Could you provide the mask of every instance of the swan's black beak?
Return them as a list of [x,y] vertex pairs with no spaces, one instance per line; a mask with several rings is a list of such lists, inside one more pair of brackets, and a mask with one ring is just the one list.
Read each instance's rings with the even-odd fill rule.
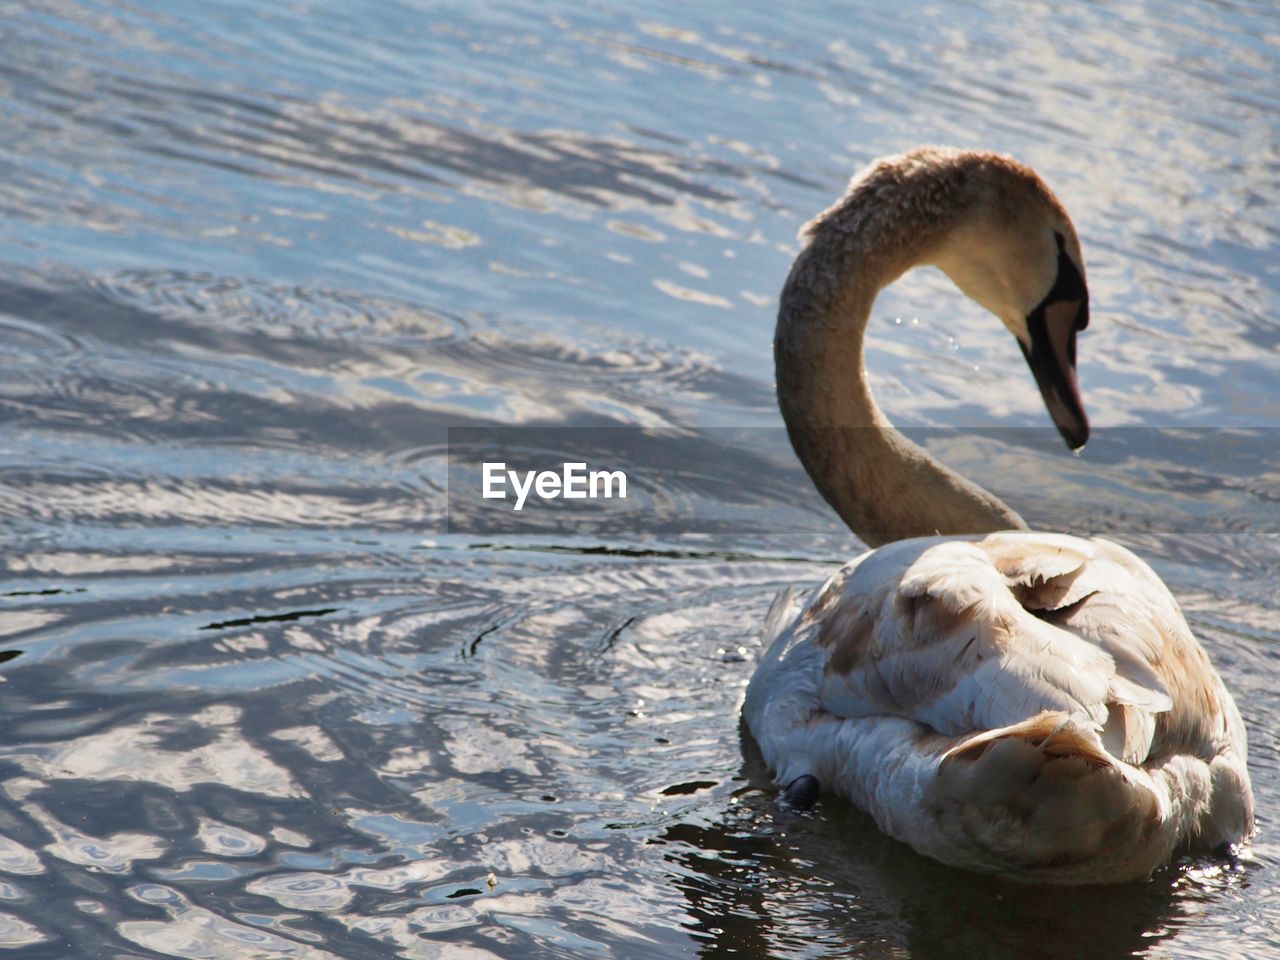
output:
[[1058,276],[1047,297],[1026,317],[1030,344],[1019,341],[1050,415],[1071,450],[1082,448],[1089,438],[1089,426],[1079,391],[1076,374],[1076,333],[1088,325],[1088,293],[1080,272],[1065,252],[1063,238],[1058,234]]

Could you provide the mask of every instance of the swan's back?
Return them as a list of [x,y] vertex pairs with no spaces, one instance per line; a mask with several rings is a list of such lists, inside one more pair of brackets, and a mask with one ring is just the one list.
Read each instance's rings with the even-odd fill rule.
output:
[[1210,848],[1247,837],[1253,826],[1243,725],[1233,703],[1164,585],[1141,560],[1115,543],[1052,534],[1009,532],[977,538],[924,538],[895,542],[854,560],[829,580],[777,635],[748,689],[744,715],[781,785],[807,774],[868,810],[885,831],[943,862],[1020,877],[1072,882],[1111,881],[1145,876],[1184,846]]

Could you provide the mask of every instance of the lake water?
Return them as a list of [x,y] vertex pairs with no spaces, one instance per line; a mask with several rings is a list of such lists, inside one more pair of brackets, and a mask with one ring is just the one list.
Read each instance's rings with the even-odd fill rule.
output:
[[[1280,227],[1280,17],[1272,3],[819,3],[807,4],[331,2],[10,0],[0,23],[0,518],[0,945],[25,958],[1022,957],[1255,957],[1280,955],[1280,710],[1273,692],[1280,663]],[[887,412],[1046,527],[1108,533],[1142,553],[1168,582],[1238,700],[1248,727],[1261,833],[1242,862],[1185,861],[1145,885],[1052,891],[959,874],[916,856],[835,800],[800,818],[776,812],[737,716],[771,598],[786,585],[815,585],[859,547],[811,493],[777,428],[770,349],[775,303],[802,225],[870,158],[931,141],[1007,151],[1038,168],[1074,213],[1088,259],[1094,321],[1080,342],[1082,390],[1098,433],[1081,458],[1061,452],[1012,338],[935,273],[908,277],[877,304],[868,346],[875,387]],[[700,456],[667,464],[678,493],[650,485],[646,500],[707,525],[542,521],[495,529],[447,494],[450,430],[667,431]]]

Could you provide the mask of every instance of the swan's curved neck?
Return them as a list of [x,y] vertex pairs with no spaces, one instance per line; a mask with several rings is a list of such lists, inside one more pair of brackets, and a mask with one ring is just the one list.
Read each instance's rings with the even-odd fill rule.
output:
[[869,387],[864,359],[864,333],[877,293],[914,265],[935,260],[944,251],[955,215],[923,214],[911,206],[888,211],[876,206],[877,196],[860,198],[857,189],[810,226],[811,241],[795,262],[782,294],[774,340],[778,401],[795,451],[821,493],[855,534],[871,546],[909,537],[938,534],[973,534],[1026,527],[1020,516],[992,494],[942,465],[892,427],[877,405]]

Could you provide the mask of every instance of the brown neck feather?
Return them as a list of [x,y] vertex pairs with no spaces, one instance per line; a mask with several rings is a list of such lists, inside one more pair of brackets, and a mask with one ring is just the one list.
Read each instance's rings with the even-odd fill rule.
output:
[[1026,527],[1020,516],[992,494],[950,470],[894,429],[878,407],[868,385],[863,346],[865,330],[877,293],[911,267],[930,260],[964,210],[963,179],[953,183],[935,173],[924,183],[914,184],[897,169],[863,177],[843,199],[805,229],[810,242],[797,259],[782,293],[775,339],[775,357],[778,399],[792,444],[817,488],[855,534],[871,546],[909,537],[938,534],[974,534]]

